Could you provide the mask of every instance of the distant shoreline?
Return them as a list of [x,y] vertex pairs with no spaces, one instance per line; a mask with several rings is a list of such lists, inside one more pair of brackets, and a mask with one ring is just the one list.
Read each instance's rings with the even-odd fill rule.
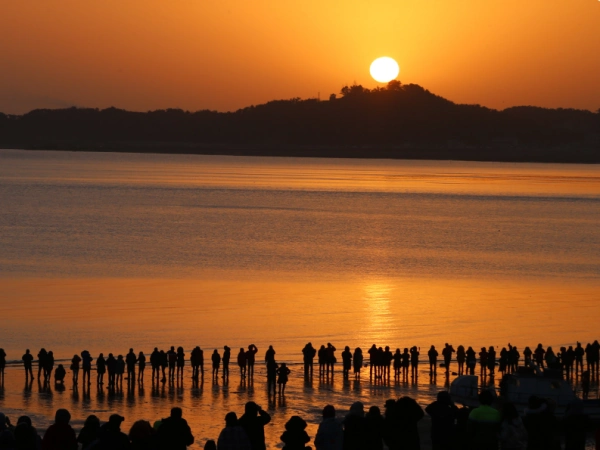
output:
[[251,145],[245,146],[237,145],[217,144],[138,142],[116,143],[69,143],[65,142],[30,145],[1,145],[0,149],[7,150],[85,152],[112,153],[194,155],[246,156],[273,157],[373,159],[412,160],[489,162],[532,163],[600,164],[600,148],[580,148],[576,150],[562,147],[552,148],[507,147],[491,148],[396,147],[382,146],[307,146],[279,145]]

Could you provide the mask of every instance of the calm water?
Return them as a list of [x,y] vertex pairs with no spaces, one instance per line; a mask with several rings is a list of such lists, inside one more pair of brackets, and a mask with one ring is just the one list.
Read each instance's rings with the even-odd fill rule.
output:
[[[597,339],[600,301],[600,166],[438,162],[337,160],[0,151],[0,311],[3,321],[0,343],[10,360],[19,359],[25,348],[51,348],[60,360],[80,351],[124,353],[131,347],[148,352],[155,346],[183,345],[188,353],[197,344],[207,350],[227,344],[235,349],[255,342],[261,355],[268,344],[274,344],[279,359],[298,363],[305,342],[367,347],[374,343],[395,347],[441,345],[445,342],[472,345],[567,345]],[[57,407],[67,405],[79,421],[94,410],[103,418],[111,411],[120,411],[128,419],[166,415],[171,403],[182,404],[199,437],[216,437],[225,411],[239,410],[250,397],[267,404],[263,378],[258,376],[254,387],[241,387],[235,371],[229,386],[213,386],[209,379],[202,390],[169,388],[154,393],[149,385],[137,395],[98,396],[94,386],[89,396],[80,391],[46,392],[36,386],[25,390],[20,368],[11,368],[0,396],[0,410],[33,412],[44,422]],[[344,407],[356,399],[381,406],[387,396],[414,395],[426,403],[443,383],[429,384],[429,377],[420,377],[420,385],[374,386],[367,382],[304,385],[296,369],[284,402],[271,403],[271,410],[278,418],[268,430],[271,446],[277,442],[286,417],[297,412],[310,419],[313,432],[320,408],[328,402]]]

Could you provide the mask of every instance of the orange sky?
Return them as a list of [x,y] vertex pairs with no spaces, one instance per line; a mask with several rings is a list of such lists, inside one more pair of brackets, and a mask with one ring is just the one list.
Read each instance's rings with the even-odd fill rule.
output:
[[374,58],[385,55],[395,58],[401,66],[400,81],[417,84],[458,103],[477,103],[496,108],[527,104],[551,107],[600,108],[600,1],[596,0],[325,0],[0,0],[0,112],[21,113],[37,107],[89,106],[102,108],[112,106],[134,110],[169,108],[230,110],[279,98],[326,96],[355,81],[370,88],[378,85],[369,75],[369,65]]

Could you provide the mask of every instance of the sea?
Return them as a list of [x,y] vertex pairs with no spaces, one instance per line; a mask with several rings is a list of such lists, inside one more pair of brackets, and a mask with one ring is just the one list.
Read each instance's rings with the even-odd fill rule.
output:
[[[341,418],[354,401],[382,408],[386,399],[409,395],[425,407],[454,377],[430,377],[424,361],[429,346],[505,347],[566,346],[600,340],[600,165],[255,157],[0,150],[0,345],[7,353],[6,379],[0,387],[0,410],[13,420],[26,413],[42,432],[52,421],[56,408],[70,409],[76,429],[92,413],[105,421],[112,412],[125,416],[125,432],[138,418],[152,422],[168,415],[172,406],[181,406],[196,438],[194,448],[202,448],[206,439],[216,439],[229,410],[242,414],[246,401],[257,402],[274,417],[266,429],[268,448],[280,448],[285,422],[294,414],[306,419],[313,439],[325,404],[335,405]],[[214,349],[232,348],[232,355],[252,343],[259,348],[257,369],[253,384],[242,380],[234,364],[229,380],[211,380],[209,369],[202,384],[193,387],[189,365],[183,383],[152,385],[148,369],[144,385],[125,382],[123,391],[110,392],[95,385],[73,387],[68,373],[65,389],[25,382],[20,356],[29,348],[35,356],[42,346],[68,369],[72,356],[80,352],[121,354],[182,346],[187,354],[200,345],[207,359]],[[303,379],[301,350],[308,341],[317,347],[330,342],[337,348],[338,361],[345,346],[366,350],[373,344],[395,348],[420,347],[423,363],[417,380],[381,382],[364,372],[360,380],[344,380],[338,366],[333,380]],[[263,358],[269,344],[275,348],[277,361],[288,363],[292,371],[285,395],[268,396]]]

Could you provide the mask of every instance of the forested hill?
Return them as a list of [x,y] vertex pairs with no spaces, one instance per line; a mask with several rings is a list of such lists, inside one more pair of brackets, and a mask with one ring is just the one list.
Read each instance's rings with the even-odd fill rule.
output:
[[548,109],[526,106],[510,108],[500,111],[474,105],[457,104],[436,95],[415,84],[403,85],[396,81],[383,88],[369,90],[357,85],[344,87],[338,96],[332,95],[328,100],[306,99],[279,100],[226,113],[211,111],[190,112],[177,109],[160,110],[143,113],[110,108],[104,109],[73,108],[54,110],[35,110],[21,116],[0,114],[0,147],[78,150],[269,155],[409,158],[528,161],[600,162],[600,113],[570,109]]

